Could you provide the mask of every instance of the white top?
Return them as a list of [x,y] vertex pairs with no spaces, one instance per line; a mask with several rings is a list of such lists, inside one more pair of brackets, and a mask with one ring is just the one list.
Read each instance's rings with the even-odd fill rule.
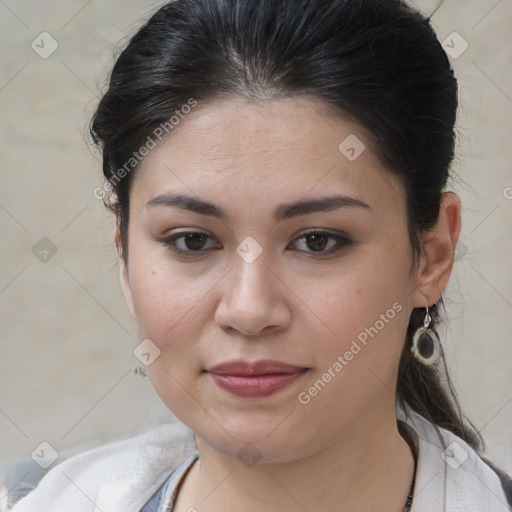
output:
[[[166,502],[160,505],[162,512],[173,500],[175,492],[186,471],[196,459],[193,455],[197,453],[192,431],[179,422],[157,427],[144,434],[94,449],[75,456],[56,466],[45,475],[35,490],[19,501],[10,512],[138,512],[161,486],[175,469],[179,468],[165,492]],[[411,512],[510,512],[498,475],[483,462],[475,451],[461,439],[445,429],[440,429],[447,447],[445,451],[433,426],[421,416],[411,411],[407,418],[400,409],[397,417],[406,422],[415,432],[418,455],[415,490]]]

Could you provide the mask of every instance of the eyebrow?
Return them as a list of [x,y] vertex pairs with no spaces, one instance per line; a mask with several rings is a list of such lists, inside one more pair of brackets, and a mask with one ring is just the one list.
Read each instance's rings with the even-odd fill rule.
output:
[[[372,209],[369,205],[360,199],[344,195],[333,195],[328,197],[308,199],[289,203],[284,203],[275,208],[273,215],[275,219],[279,221],[302,215],[333,210],[344,207],[358,207],[370,210]],[[182,194],[162,194],[152,199],[146,203],[146,207],[164,206],[169,207],[178,207],[185,210],[226,220],[229,216],[226,210],[210,202],[194,197]]]

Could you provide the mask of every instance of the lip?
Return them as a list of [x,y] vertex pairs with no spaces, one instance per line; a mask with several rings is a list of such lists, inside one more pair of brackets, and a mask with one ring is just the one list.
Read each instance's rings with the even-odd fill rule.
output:
[[281,390],[290,385],[301,377],[309,368],[295,366],[280,361],[272,360],[261,360],[252,362],[241,360],[234,360],[217,365],[207,370],[213,381],[222,389],[240,397],[264,397],[269,396]]

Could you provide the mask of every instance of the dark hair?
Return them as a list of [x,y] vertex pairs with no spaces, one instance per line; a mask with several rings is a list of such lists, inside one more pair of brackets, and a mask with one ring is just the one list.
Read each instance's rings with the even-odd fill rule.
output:
[[[355,120],[368,136],[367,143],[388,171],[399,176],[405,185],[409,236],[413,258],[411,273],[416,269],[421,252],[420,235],[434,226],[438,218],[442,191],[447,182],[455,148],[455,125],[458,101],[457,82],[447,56],[430,24],[430,19],[398,0],[175,0],[164,5],[138,31],[118,58],[112,72],[108,89],[100,102],[91,124],[92,139],[103,150],[103,174],[112,185],[116,200],[109,206],[118,216],[122,236],[123,258],[128,259],[129,190],[137,165],[136,161],[125,167],[135,152],[191,100],[205,102],[236,96],[252,99],[302,96],[323,101],[333,114]],[[424,309],[415,309],[412,313],[400,362],[397,389],[397,402],[407,404],[438,427],[446,427],[478,450],[482,447],[479,431],[463,421],[454,391],[446,372],[439,373],[419,363],[410,351],[412,334],[422,324]],[[434,328],[439,319],[437,304],[430,308]]]

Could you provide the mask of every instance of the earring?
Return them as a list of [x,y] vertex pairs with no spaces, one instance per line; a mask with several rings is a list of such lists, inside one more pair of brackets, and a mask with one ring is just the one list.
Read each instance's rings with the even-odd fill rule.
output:
[[414,334],[412,341],[412,345],[411,350],[418,361],[427,366],[432,367],[438,362],[441,351],[440,339],[436,331],[429,329],[431,318],[428,309],[428,302],[427,304],[423,327],[419,327]]

